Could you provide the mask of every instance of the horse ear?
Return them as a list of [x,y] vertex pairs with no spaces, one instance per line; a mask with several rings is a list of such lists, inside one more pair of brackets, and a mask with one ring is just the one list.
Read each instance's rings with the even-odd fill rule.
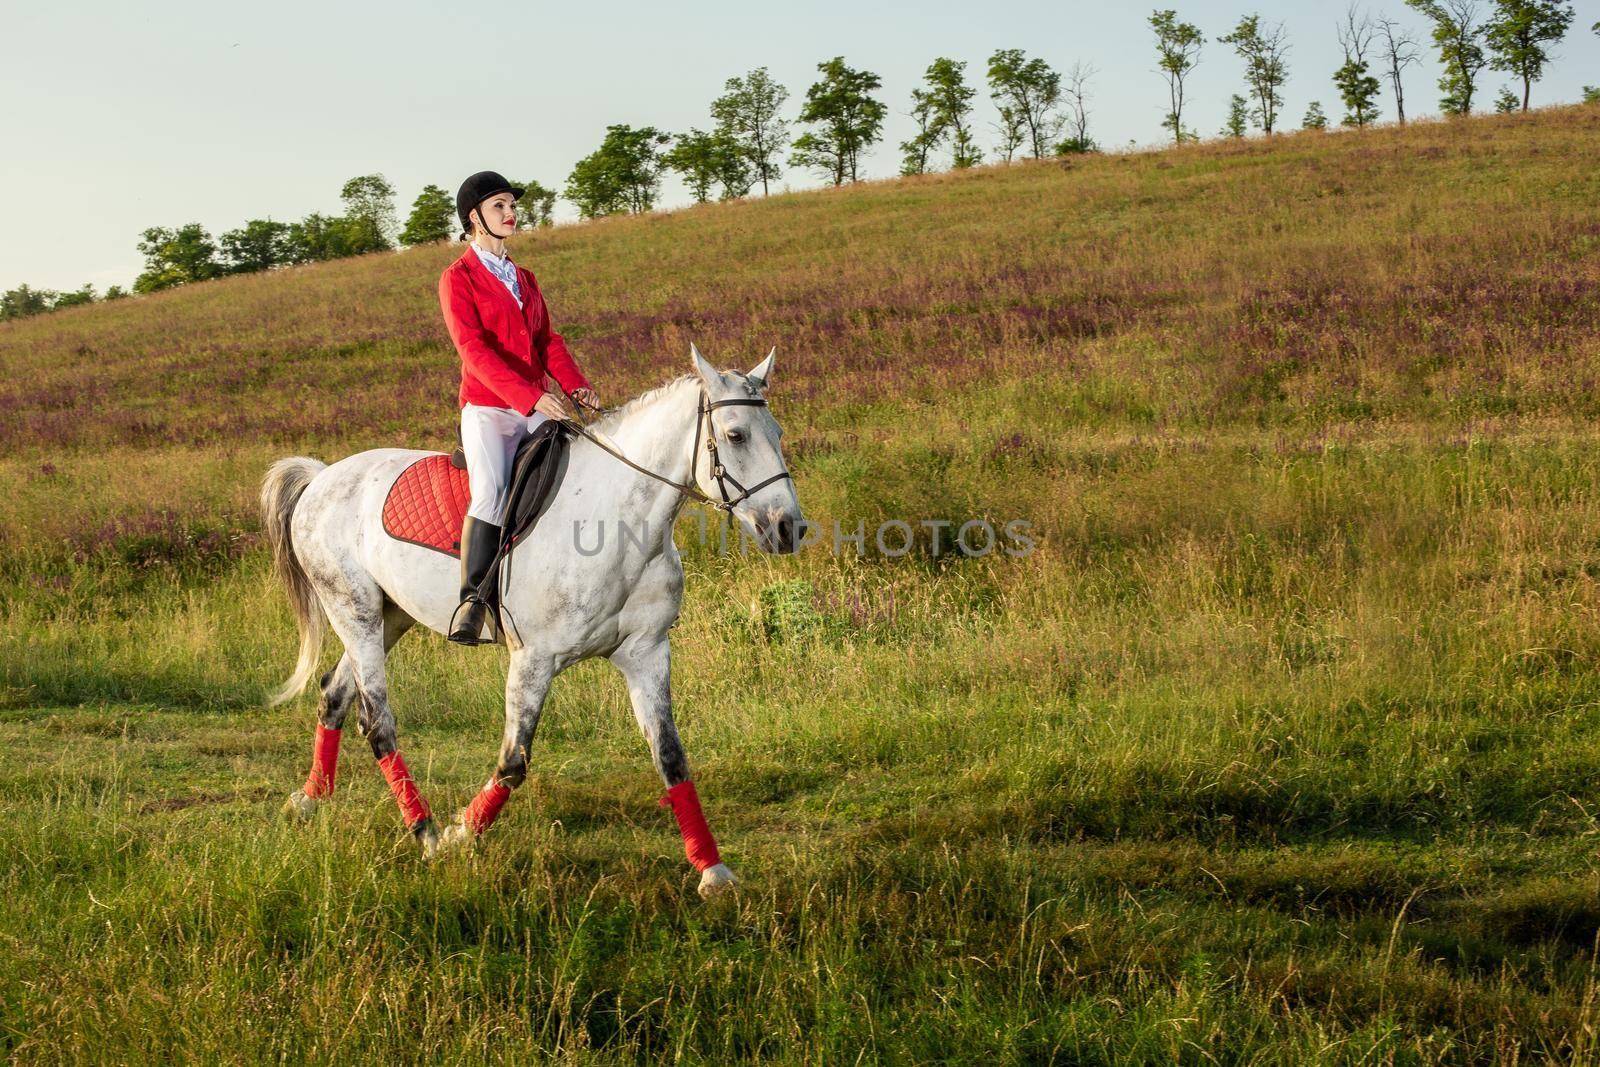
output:
[[775,345],[764,360],[754,368],[748,372],[746,376],[755,387],[763,392],[767,389],[770,382],[776,349]]
[[694,368],[708,389],[720,386],[721,382],[721,374],[705,360],[698,351],[697,347],[691,342],[691,355]]

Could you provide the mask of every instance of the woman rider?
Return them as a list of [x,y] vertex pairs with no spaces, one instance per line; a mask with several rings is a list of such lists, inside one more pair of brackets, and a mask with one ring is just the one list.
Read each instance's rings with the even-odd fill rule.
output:
[[553,331],[548,310],[532,273],[509,260],[504,242],[515,230],[514,202],[524,193],[496,172],[484,171],[468,177],[457,192],[457,208],[469,249],[441,274],[438,294],[447,327],[463,363],[460,389],[461,435],[468,473],[470,503],[461,534],[461,604],[449,640],[467,644],[478,644],[489,607],[477,594],[498,549],[513,459],[520,443],[544,420],[577,417],[566,395],[545,389],[546,373],[575,401],[595,409],[598,400],[560,334]]

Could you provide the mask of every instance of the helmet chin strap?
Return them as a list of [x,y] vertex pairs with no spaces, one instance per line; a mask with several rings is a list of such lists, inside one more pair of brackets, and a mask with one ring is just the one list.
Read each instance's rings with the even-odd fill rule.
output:
[[481,212],[481,205],[473,208],[473,212],[477,215],[480,224],[487,233],[499,240],[504,241],[515,232],[514,224],[511,232],[503,236],[495,233]]

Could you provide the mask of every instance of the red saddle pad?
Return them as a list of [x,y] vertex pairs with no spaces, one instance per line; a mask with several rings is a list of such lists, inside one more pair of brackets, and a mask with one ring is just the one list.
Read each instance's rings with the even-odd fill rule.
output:
[[382,513],[383,529],[391,537],[459,557],[459,544],[463,522],[470,500],[467,471],[452,467],[448,455],[436,454],[422,459],[407,467],[395,481],[386,498]]

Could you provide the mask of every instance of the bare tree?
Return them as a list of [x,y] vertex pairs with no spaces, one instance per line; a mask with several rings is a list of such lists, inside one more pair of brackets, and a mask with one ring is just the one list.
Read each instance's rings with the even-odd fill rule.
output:
[[1382,88],[1378,79],[1370,75],[1366,57],[1377,32],[1369,16],[1352,0],[1336,30],[1346,62],[1334,73],[1334,82],[1347,109],[1344,124],[1364,127],[1378,117],[1377,98]]
[[1086,152],[1095,150],[1094,143],[1088,135],[1089,112],[1087,108],[1087,102],[1089,98],[1088,85],[1098,73],[1094,65],[1081,62],[1075,63],[1066,73],[1066,83],[1062,94],[1066,108],[1066,129],[1068,136],[1060,147],[1072,152]]
[[1366,55],[1378,31],[1369,15],[1359,7],[1357,3],[1352,2],[1346,10],[1343,21],[1338,25],[1338,36],[1346,61],[1361,64],[1365,63]]
[[1388,17],[1381,17],[1377,23],[1378,32],[1382,39],[1380,43],[1383,58],[1395,97],[1399,123],[1403,126],[1406,122],[1403,89],[1403,72],[1409,67],[1419,64],[1421,54],[1416,40],[1412,33]]

